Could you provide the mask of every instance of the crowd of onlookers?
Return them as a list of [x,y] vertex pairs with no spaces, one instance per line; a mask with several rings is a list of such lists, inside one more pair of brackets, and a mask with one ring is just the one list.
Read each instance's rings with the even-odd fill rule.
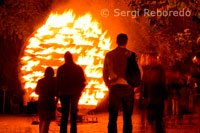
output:
[[[166,71],[166,87],[167,99],[165,100],[164,115],[167,116],[172,116],[172,115],[181,117],[183,115],[198,113],[198,111],[196,108],[199,104],[200,96],[200,92],[199,79],[191,74],[183,74],[175,70],[168,70],[170,71]],[[145,101],[143,97],[144,93],[142,88],[140,88],[140,105],[143,104],[145,104]]]
[[194,78],[191,74],[181,74],[178,72],[174,72],[176,76],[175,77],[174,79],[168,80],[166,81],[168,82],[166,88],[167,86],[168,92],[168,99],[166,102],[166,114],[178,115],[180,116],[184,114],[196,113],[195,112],[195,107],[194,105],[198,103],[199,88],[198,83],[198,79]]

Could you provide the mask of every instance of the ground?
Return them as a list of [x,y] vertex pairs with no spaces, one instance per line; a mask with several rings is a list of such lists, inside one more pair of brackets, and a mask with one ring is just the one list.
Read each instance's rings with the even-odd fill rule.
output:
[[[14,115],[1,115],[0,118],[0,133],[38,133],[39,131],[38,132],[39,125],[33,125],[31,122],[37,118],[34,116]],[[167,117],[164,118],[165,124],[166,129],[167,133],[198,133],[200,132],[200,128],[199,124],[200,120],[200,115],[198,114],[194,114],[190,115],[184,115],[181,119],[175,116]],[[78,125],[78,133],[106,133],[107,131],[108,115],[108,113],[99,113],[95,115],[98,119],[98,123],[90,123],[86,122],[80,123]],[[136,112],[138,113],[133,114],[132,120],[133,122],[133,133],[150,133],[152,132],[151,127],[148,123],[147,121],[142,122],[145,124],[142,124],[141,117],[140,113]],[[52,122],[50,126],[50,130],[49,133],[59,133],[59,127],[57,122]],[[123,123],[123,121],[122,112],[119,113],[118,124],[118,133],[122,133]],[[68,126],[68,130],[70,130],[70,126]]]

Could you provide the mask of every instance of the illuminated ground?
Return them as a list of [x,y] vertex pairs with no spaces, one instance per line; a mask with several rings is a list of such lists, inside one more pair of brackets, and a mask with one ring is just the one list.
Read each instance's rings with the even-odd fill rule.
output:
[[[38,125],[31,125],[31,123],[33,119],[32,117],[28,117],[17,115],[13,116],[4,115],[0,116],[0,133],[38,133]],[[167,123],[166,125],[167,133],[196,133],[200,132],[200,128],[199,124],[200,120],[200,115],[196,114],[197,115],[188,115],[183,117],[183,119],[178,121],[178,119],[174,117],[175,118],[166,118],[165,122]],[[98,123],[79,123],[78,126],[78,133],[95,133],[93,132],[100,133],[107,133],[107,129],[108,113],[99,113],[101,114],[97,114],[98,119]],[[133,133],[141,133],[139,132],[151,133],[151,129],[149,125],[147,123],[146,127],[143,127],[141,123],[141,116],[140,114],[135,112],[133,116]],[[50,127],[50,133],[59,133],[59,127],[56,122],[53,122]],[[122,118],[122,114],[121,112],[118,121],[118,133],[122,132],[123,123]],[[68,129],[70,128],[69,126]]]

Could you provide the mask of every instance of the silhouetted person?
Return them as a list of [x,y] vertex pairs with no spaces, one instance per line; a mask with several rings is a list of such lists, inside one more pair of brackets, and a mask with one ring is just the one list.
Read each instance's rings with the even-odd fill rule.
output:
[[81,93],[85,86],[85,78],[84,73],[82,69],[79,65],[75,64],[73,60],[72,55],[70,52],[66,52],[64,56],[65,60],[65,64],[60,67],[59,68],[57,72],[57,81],[58,93],[60,98],[61,104],[61,109],[62,115],[61,122],[60,133],[67,133],[67,126],[68,122],[69,110],[71,107],[71,120],[70,118],[71,124],[71,133],[76,133],[77,131],[77,127],[76,122],[77,118],[78,106],[79,99],[81,95]]
[[42,133],[48,133],[50,122],[53,120],[55,120],[56,100],[55,101],[56,91],[56,79],[54,76],[54,70],[50,67],[48,67],[45,71],[45,77],[43,78],[38,81],[37,86],[35,92],[39,95],[38,104],[38,110],[40,122],[39,127],[39,132]]
[[154,122],[155,122],[156,133],[161,133],[165,132],[164,129],[163,120],[164,102],[167,96],[167,93],[165,87],[165,72],[163,68],[158,62],[157,57],[157,53],[151,53],[150,56],[150,64],[147,66],[143,76],[144,92],[144,98],[146,98],[147,104],[148,120],[151,124],[153,128]]
[[[133,87],[130,86],[128,82],[130,82],[126,79],[129,79],[131,83],[131,81],[129,77],[132,75],[128,75],[127,72],[127,62],[128,59],[135,59],[135,53],[132,52],[126,49],[128,38],[126,34],[119,34],[117,37],[117,41],[118,47],[115,49],[106,54],[104,63],[103,72],[103,78],[106,85],[108,86],[109,90],[109,118],[108,129],[108,133],[117,133],[117,120],[119,108],[121,102],[123,105],[123,117],[124,123],[123,132],[126,133],[131,133],[132,131],[132,120],[131,118],[133,110],[134,92]],[[136,67],[132,67],[134,68],[138,68],[137,63],[135,63]],[[130,73],[131,71],[128,70]]]

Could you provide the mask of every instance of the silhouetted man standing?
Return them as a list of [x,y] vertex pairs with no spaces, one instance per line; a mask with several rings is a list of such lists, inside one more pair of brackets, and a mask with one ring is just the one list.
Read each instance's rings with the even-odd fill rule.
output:
[[85,86],[85,78],[84,73],[82,69],[79,65],[75,64],[73,60],[72,55],[70,52],[66,52],[64,56],[65,60],[65,64],[58,68],[57,75],[57,81],[58,93],[60,98],[61,104],[61,109],[62,115],[61,122],[60,133],[67,133],[67,127],[69,112],[70,107],[71,109],[71,133],[76,133],[77,131],[77,127],[76,122],[77,118],[78,106],[79,99],[82,91]]
[[[135,53],[132,52],[126,49],[128,38],[126,34],[119,34],[117,37],[117,41],[118,47],[115,49],[106,54],[103,70],[103,78],[105,82],[109,89],[109,118],[108,129],[108,133],[117,133],[117,122],[118,112],[121,102],[123,105],[123,117],[124,123],[123,132],[126,133],[131,133],[132,131],[132,120],[131,118],[133,110],[134,93],[134,89],[129,84],[126,79],[127,66],[127,62],[128,58],[134,56],[133,59],[135,59]],[[137,62],[136,64],[135,62],[136,68],[138,68]],[[135,61],[136,63],[136,60],[132,60]],[[139,69],[136,70],[139,71]]]
[[164,101],[167,97],[167,92],[165,86],[165,82],[166,78],[165,76],[165,72],[162,66],[162,65],[159,64],[157,57],[157,53],[150,53],[150,62],[148,66],[146,66],[143,76],[144,94],[144,98],[146,99],[148,107],[147,106],[148,116],[148,120],[151,124],[153,126],[155,121],[155,123],[156,133],[164,133],[163,117],[164,105]]

